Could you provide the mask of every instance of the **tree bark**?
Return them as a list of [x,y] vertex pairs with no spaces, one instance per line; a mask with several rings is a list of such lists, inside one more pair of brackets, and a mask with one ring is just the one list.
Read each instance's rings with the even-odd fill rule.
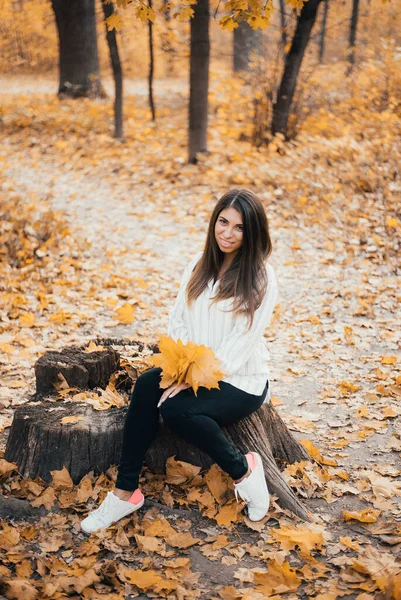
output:
[[358,23],[359,9],[359,0],[353,0],[352,6],[352,10],[350,26],[349,45],[349,58],[350,66],[347,73],[351,72],[355,62],[355,50],[357,27]]
[[[109,31],[106,25],[106,37],[109,49],[110,60],[112,68],[115,89],[114,104],[114,137],[121,139],[123,136],[123,75],[118,46],[116,32],[115,28]],[[102,6],[105,20],[115,13],[113,2],[107,4],[102,0]]]
[[72,97],[78,97],[87,96],[94,97],[102,95],[99,66],[95,12],[95,0],[52,0],[52,4],[56,21],[59,43],[59,95],[64,95]]
[[248,71],[252,52],[259,52],[260,48],[260,40],[261,36],[259,30],[255,30],[245,21],[241,21],[236,29],[234,29],[233,36],[233,68],[234,72],[241,72]]
[[190,87],[189,110],[189,142],[188,157],[189,163],[196,163],[198,153],[207,151],[208,98],[209,78],[210,45],[209,30],[209,0],[199,0],[194,6],[194,15],[191,20],[190,50]]
[[281,40],[284,50],[287,44],[287,29],[285,9],[285,0],[280,0],[280,13],[281,35]]
[[323,14],[320,34],[319,47],[319,62],[321,65],[324,61],[325,41],[327,21],[329,5],[329,0],[324,0],[324,10]]
[[[154,53],[153,30],[153,23],[149,18],[148,22],[149,42],[149,72],[148,76],[149,96],[149,103],[151,112],[152,120],[154,122],[156,118],[155,107],[153,92],[154,65]],[[148,7],[152,9],[152,0],[148,0]]]
[[308,0],[303,6],[297,21],[295,32],[290,51],[286,56],[284,70],[276,101],[273,108],[272,131],[273,135],[280,133],[286,135],[289,115],[296,86],[298,76],[307,45],[309,41],[312,29],[315,22],[319,5],[322,0]]

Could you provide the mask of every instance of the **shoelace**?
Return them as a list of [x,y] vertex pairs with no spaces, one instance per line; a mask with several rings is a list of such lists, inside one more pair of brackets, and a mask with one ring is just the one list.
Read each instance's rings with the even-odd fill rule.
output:
[[235,493],[235,497],[238,504],[238,497],[239,497],[247,503],[249,503],[250,500],[246,493],[242,492],[241,494],[235,487],[234,491]]
[[91,514],[96,514],[96,516],[100,521],[102,523],[105,525],[105,516],[104,514],[106,510],[106,505],[108,509],[111,501],[111,497],[112,496],[108,495],[98,509],[97,509]]

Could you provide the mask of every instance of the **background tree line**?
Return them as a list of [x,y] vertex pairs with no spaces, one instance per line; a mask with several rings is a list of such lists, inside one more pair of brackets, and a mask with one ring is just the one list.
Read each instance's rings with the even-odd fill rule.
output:
[[[230,64],[233,72],[241,74],[244,84],[259,87],[255,103],[254,143],[264,143],[279,133],[288,138],[295,134],[290,122],[299,75],[306,52],[314,56],[315,65],[333,56],[349,61],[349,75],[357,59],[358,27],[362,27],[360,40],[365,46],[368,42],[365,30],[377,16],[379,3],[366,0],[360,4],[360,0],[308,0],[299,10],[281,0],[276,5],[271,24],[266,30],[254,29],[245,21],[239,21],[234,29],[232,22],[227,31],[222,31],[215,20],[220,5],[210,4],[210,0],[199,0],[193,7],[193,17],[187,23],[180,23],[173,19],[170,5],[164,1],[158,6],[156,24],[145,17],[134,29],[130,6],[121,12],[123,23],[120,32],[116,8],[113,3],[101,0],[52,0],[51,5],[58,36],[59,97],[104,97],[100,64],[105,62],[104,37],[106,41],[115,84],[115,137],[123,137],[123,71],[130,76],[134,62],[146,68],[149,84],[149,100],[152,118],[157,118],[153,93],[155,72],[160,72],[160,56],[163,60],[165,76],[187,75],[187,61],[189,66],[188,138],[188,161],[196,162],[198,154],[208,151],[207,136],[210,57]],[[6,19],[2,26],[4,34],[2,52],[19,56],[20,65],[36,61],[30,57],[32,41],[27,40],[18,18],[29,10],[29,3],[3,0]],[[126,43],[124,37],[134,32],[140,34],[140,52],[135,52],[135,42],[130,49],[130,56],[120,50]],[[51,14],[40,1],[40,11],[36,18],[51,27]],[[262,81],[271,64],[275,65],[275,80],[267,85]],[[387,5],[388,28],[395,26],[391,19],[395,7]],[[11,10],[12,25],[8,25],[7,16]],[[153,10],[152,0],[148,0],[149,10]],[[333,38],[339,42],[333,48]],[[41,37],[37,30],[34,36]]]

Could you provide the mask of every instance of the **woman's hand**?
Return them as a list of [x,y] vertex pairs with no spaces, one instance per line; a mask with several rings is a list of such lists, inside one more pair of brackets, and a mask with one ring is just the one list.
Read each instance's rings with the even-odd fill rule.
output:
[[180,392],[190,387],[190,385],[184,382],[180,383],[182,384],[175,383],[173,384],[165,390],[158,403],[157,407],[160,407],[165,400],[170,397],[174,397],[176,395]]

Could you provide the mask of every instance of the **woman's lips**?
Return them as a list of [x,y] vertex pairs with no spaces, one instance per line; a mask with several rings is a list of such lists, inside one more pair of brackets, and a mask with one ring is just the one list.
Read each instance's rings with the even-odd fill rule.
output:
[[220,242],[223,247],[228,248],[234,243],[223,241],[225,240],[220,239]]

